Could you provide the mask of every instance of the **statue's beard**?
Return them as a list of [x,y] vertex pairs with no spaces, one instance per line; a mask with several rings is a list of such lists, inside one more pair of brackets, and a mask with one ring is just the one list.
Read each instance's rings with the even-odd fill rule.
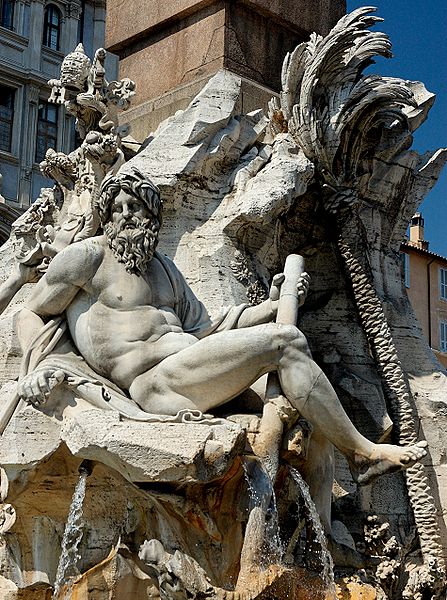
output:
[[104,231],[110,248],[119,262],[124,264],[126,271],[135,274],[140,275],[145,273],[147,265],[153,257],[158,239],[158,231],[153,226],[153,221],[150,219],[143,219],[135,217],[125,218],[121,219],[118,223],[110,222],[104,225]]

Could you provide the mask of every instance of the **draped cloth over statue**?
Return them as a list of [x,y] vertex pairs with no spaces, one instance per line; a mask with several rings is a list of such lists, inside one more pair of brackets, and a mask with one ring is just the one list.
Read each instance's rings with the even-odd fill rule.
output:
[[[151,422],[222,422],[194,410],[181,410],[174,416],[151,414],[142,410],[135,401],[108,379],[95,372],[78,352],[70,334],[67,321],[63,315],[49,320],[31,341],[23,355],[19,380],[36,370],[45,369],[58,369],[65,373],[64,385],[72,390],[74,398],[80,398],[97,408],[118,411],[122,417],[140,421]],[[174,300],[174,311],[181,323],[184,331],[200,339],[214,333],[236,328],[240,317],[247,305],[242,305],[222,310],[221,314],[215,318],[211,317],[205,307],[197,298],[173,262],[158,252],[153,256],[162,266],[169,280]],[[12,416],[16,412],[24,405],[16,393],[0,409],[0,431],[4,430]]]

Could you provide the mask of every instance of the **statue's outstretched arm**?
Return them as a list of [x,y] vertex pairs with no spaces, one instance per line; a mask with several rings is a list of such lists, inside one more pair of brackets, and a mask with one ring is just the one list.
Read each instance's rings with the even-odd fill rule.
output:
[[31,340],[47,319],[61,315],[72,302],[85,283],[91,278],[97,267],[98,262],[96,249],[89,240],[69,246],[56,255],[44,276],[36,285],[28,302],[19,314],[18,328],[19,340],[24,351]]
[[5,310],[12,299],[21,288],[21,287],[27,283],[34,283],[39,279],[40,275],[35,266],[27,266],[19,262],[17,262],[14,266],[9,276],[0,287],[0,315]]

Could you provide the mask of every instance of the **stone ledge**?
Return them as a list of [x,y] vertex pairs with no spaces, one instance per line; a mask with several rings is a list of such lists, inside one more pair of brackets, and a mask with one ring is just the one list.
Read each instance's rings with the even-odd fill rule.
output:
[[95,409],[78,412],[64,419],[63,424],[31,407],[27,407],[13,419],[0,440],[0,463],[7,473],[10,481],[16,479],[24,471],[31,470],[50,456],[63,444],[67,446],[71,454],[82,459],[89,459],[111,467],[131,482],[205,483],[221,477],[228,471],[237,455],[241,453],[245,446],[246,432],[236,423],[213,425],[205,423],[149,423],[121,420],[117,412],[105,412]]

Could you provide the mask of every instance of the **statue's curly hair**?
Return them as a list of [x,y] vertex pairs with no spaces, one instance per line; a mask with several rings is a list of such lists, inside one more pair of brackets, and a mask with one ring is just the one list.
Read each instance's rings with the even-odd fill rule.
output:
[[119,172],[115,175],[109,175],[105,177],[101,185],[98,196],[94,204],[99,216],[102,226],[110,221],[112,203],[122,190],[142,201],[150,212],[153,220],[153,225],[156,232],[160,229],[162,222],[162,202],[159,190],[155,185],[135,167],[127,168],[125,171]]

